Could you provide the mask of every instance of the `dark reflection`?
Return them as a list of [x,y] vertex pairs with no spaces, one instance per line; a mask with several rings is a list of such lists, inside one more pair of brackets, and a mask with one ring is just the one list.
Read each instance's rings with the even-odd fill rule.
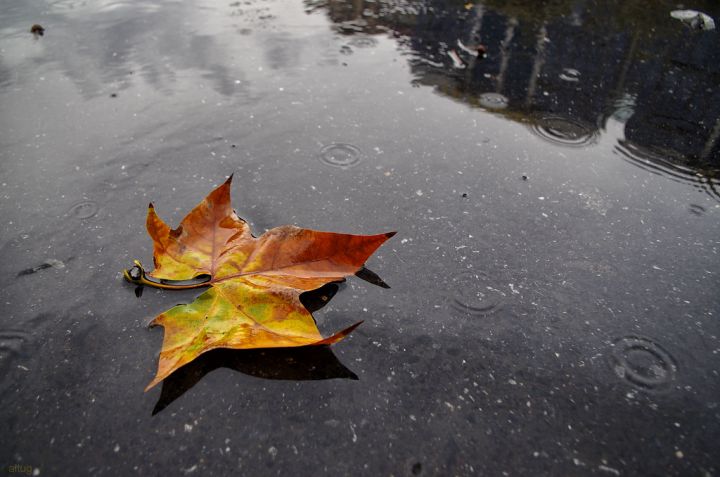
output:
[[153,415],[157,414],[192,387],[209,372],[222,367],[260,378],[282,380],[319,380],[340,378],[358,380],[357,376],[340,362],[328,346],[308,346],[307,347],[252,350],[240,350],[218,349],[205,353],[192,362],[176,371],[163,381],[161,395],[153,411]]
[[[387,32],[403,46],[417,85],[429,85],[441,94],[525,124],[542,139],[561,147],[591,147],[611,117],[624,125],[621,140],[626,146],[649,152],[671,165],[669,175],[700,183],[716,198],[720,165],[720,90],[717,86],[720,73],[720,52],[717,31],[692,31],[669,15],[677,6],[670,1],[629,1],[589,2],[585,0],[453,2],[434,0],[418,0],[399,4],[385,0],[306,0],[307,11],[325,10],[340,34],[363,37]],[[692,7],[717,18],[720,13],[718,2],[700,1]],[[676,167],[691,173],[677,172]]]

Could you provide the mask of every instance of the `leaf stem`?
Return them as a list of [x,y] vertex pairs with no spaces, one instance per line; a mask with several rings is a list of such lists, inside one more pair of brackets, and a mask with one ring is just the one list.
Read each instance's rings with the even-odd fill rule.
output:
[[123,270],[123,274],[126,280],[137,285],[146,285],[156,288],[177,290],[198,288],[208,286],[211,279],[210,275],[201,275],[189,280],[180,280],[158,279],[147,276],[142,265],[138,260],[134,260],[134,266],[130,269]]

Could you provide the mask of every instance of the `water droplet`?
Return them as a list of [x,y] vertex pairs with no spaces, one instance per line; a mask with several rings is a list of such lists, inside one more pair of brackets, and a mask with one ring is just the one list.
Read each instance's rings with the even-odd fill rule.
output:
[[475,316],[484,316],[495,312],[501,307],[504,301],[506,294],[496,287],[488,274],[482,271],[470,270],[466,270],[453,277],[451,283],[453,290],[450,303],[454,309],[464,314]]
[[611,356],[611,362],[613,369],[617,376],[627,381],[635,387],[644,390],[654,390],[664,387],[674,380],[678,370],[676,362],[672,355],[651,339],[635,336],[626,336],[615,341]]
[[483,107],[490,109],[504,109],[508,107],[509,101],[507,97],[499,93],[489,92],[479,95],[479,104]]
[[354,166],[362,160],[360,149],[353,145],[344,143],[335,143],[326,146],[321,149],[319,156],[320,160],[326,164],[337,167],[346,168]]
[[87,200],[77,203],[71,207],[68,214],[80,219],[87,219],[92,217],[96,215],[98,211],[98,206],[95,202]]
[[538,119],[530,128],[534,134],[550,143],[567,147],[583,147],[588,145],[594,143],[597,137],[597,131],[590,126],[573,119],[556,116],[546,116]]
[[558,77],[561,79],[568,82],[578,82],[580,79],[580,73],[578,70],[571,68],[564,68]]

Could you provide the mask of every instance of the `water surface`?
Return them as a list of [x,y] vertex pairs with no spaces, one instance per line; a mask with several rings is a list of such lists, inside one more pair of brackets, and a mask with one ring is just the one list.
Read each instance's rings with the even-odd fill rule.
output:
[[[0,342],[1,466],[31,466],[38,475],[212,474],[217,475],[714,475],[719,472],[720,260],[720,55],[718,31],[693,30],[669,15],[677,6],[669,2],[502,2],[249,0],[237,2],[5,1],[0,21],[0,194],[3,204]],[[393,288],[385,289],[356,278],[327,293],[333,299],[314,315],[326,335],[362,319],[366,323],[331,350],[212,352],[148,393],[142,391],[154,374],[163,330],[146,328],[152,317],[173,305],[192,300],[197,293],[145,289],[139,299],[119,273],[136,259],[151,263],[151,243],[143,228],[148,201],[172,225],[232,172],[234,206],[257,233],[282,224],[356,233],[399,231],[367,264]],[[692,6],[718,19],[720,8],[708,0]],[[46,28],[43,37],[29,33],[35,22]]]

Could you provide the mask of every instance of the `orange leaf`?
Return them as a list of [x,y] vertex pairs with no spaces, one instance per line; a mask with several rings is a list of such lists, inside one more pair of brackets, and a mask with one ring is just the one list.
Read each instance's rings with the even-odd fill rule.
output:
[[185,217],[176,229],[172,229],[159,218],[150,203],[147,218],[147,230],[154,242],[154,270],[146,276],[138,261],[135,268],[125,271],[125,278],[134,283],[173,289],[211,287],[190,304],[176,306],[157,316],[151,324],[165,327],[165,334],[157,373],[147,390],[206,351],[217,348],[245,349],[327,345],[340,341],[361,323],[356,324],[327,338],[322,337],[311,314],[301,303],[299,297],[302,292],[318,289],[327,283],[340,281],[360,270],[369,256],[396,232],[374,235],[355,235],[316,231],[292,226],[283,226],[270,230],[258,238],[253,237],[247,224],[235,214],[230,205],[231,175],[227,181],[212,192]]

